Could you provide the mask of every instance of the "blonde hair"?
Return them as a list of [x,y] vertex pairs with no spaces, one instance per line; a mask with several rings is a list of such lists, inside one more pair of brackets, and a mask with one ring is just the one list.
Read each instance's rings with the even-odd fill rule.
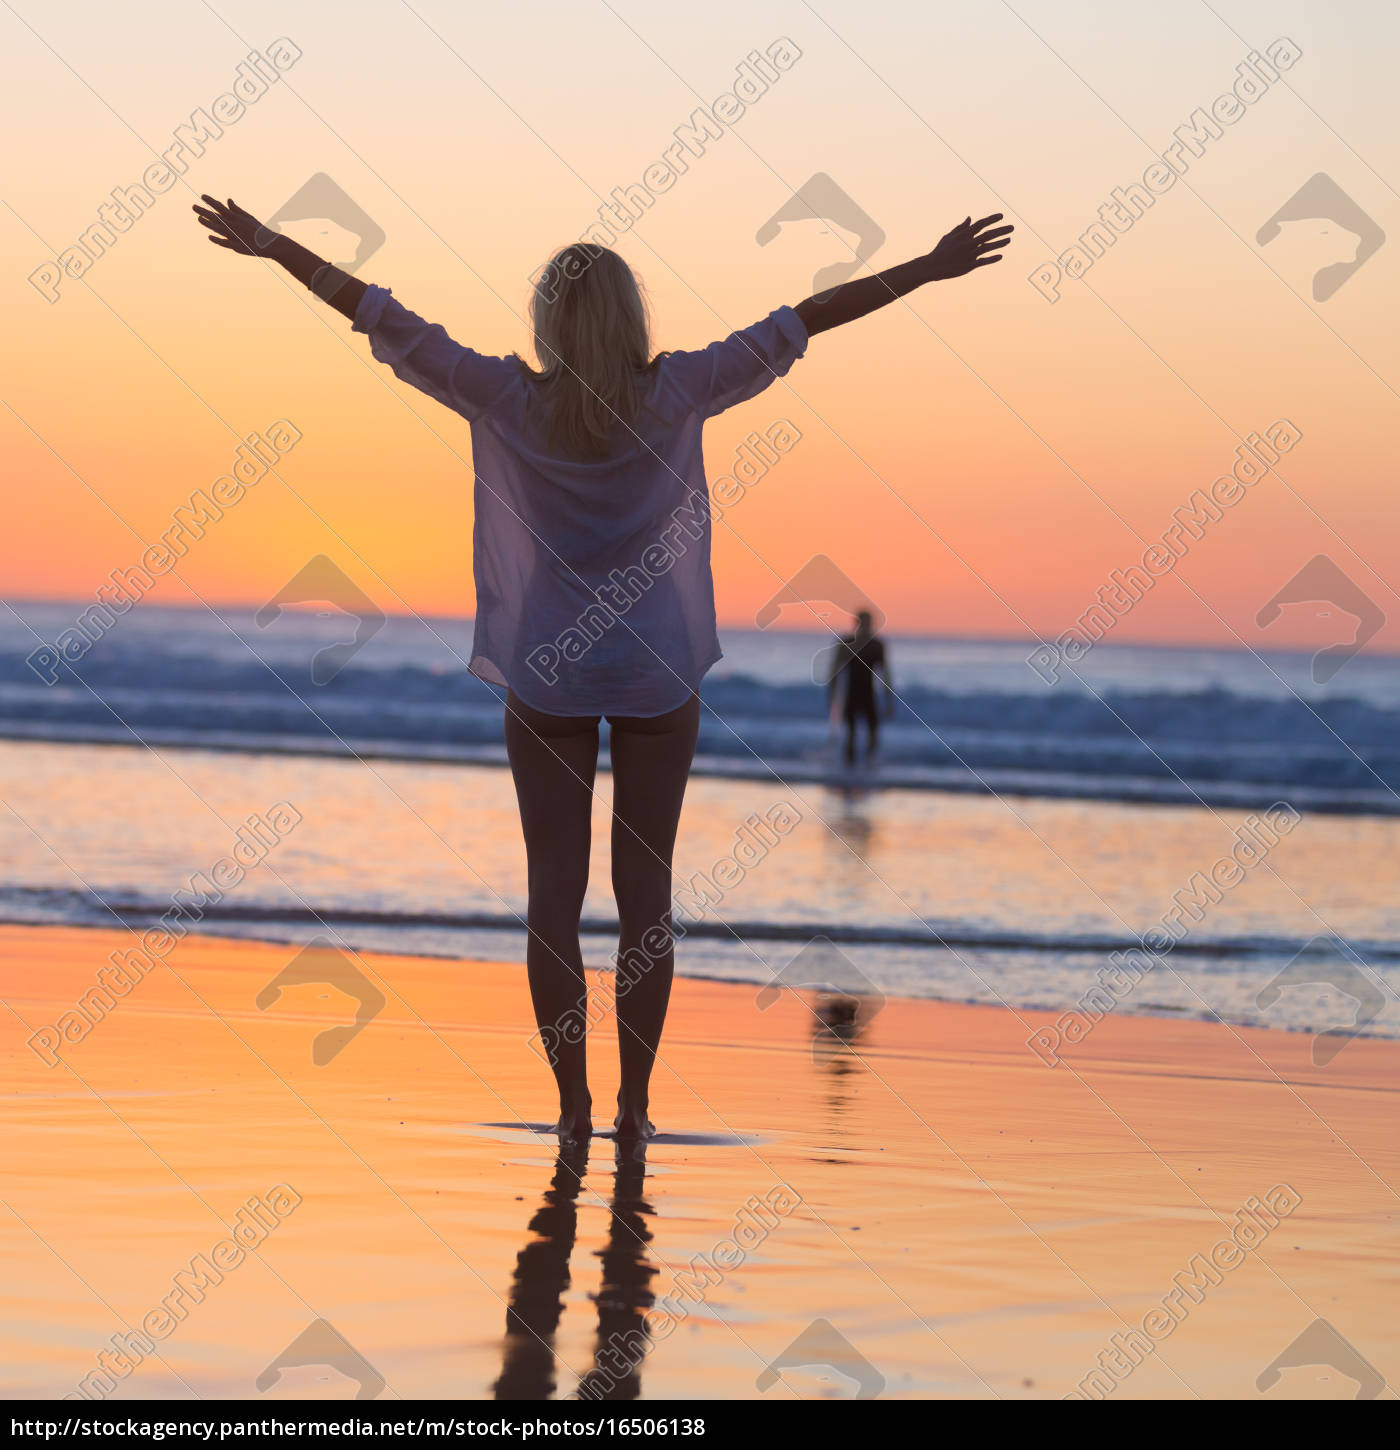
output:
[[644,398],[645,375],[652,364],[648,308],[638,279],[619,253],[595,244],[577,241],[553,256],[534,287],[530,312],[540,370],[534,373],[548,447],[571,458],[599,459],[616,450],[618,430],[635,426]]

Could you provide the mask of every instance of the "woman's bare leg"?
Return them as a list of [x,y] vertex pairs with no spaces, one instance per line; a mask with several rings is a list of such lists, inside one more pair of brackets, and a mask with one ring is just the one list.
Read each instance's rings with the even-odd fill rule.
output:
[[684,706],[661,717],[612,719],[610,745],[613,782],[612,877],[621,925],[616,1000],[621,1076],[616,1124],[619,1138],[646,1137],[655,1131],[647,1116],[649,1082],[667,1010],[674,965],[671,913],[673,851],[680,812],[698,733],[699,699],[695,695]]
[[506,701],[505,734],[526,846],[528,869],[528,982],[541,1039],[555,1075],[560,1097],[559,1136],[564,1140],[583,1138],[591,1132],[591,1100],[586,1077],[586,986],[578,930],[589,870],[592,792],[598,749],[597,717],[555,717],[530,709],[511,694]]

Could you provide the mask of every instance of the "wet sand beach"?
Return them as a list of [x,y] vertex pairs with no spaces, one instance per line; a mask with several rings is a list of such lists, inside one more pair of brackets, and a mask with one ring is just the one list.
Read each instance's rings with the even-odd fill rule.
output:
[[[1042,1019],[1000,1008],[893,999],[864,1014],[789,991],[761,1010],[754,987],[677,978],[651,1109],[662,1133],[642,1151],[621,1151],[601,1132],[586,1150],[561,1153],[541,1128],[552,1110],[521,966],[361,954],[333,986],[311,980],[268,992],[296,948],[190,936],[75,1040],[27,1042],[90,993],[111,956],[136,943],[125,931],[0,927],[7,1154],[0,1232],[13,1283],[4,1328],[5,1396],[209,1399],[301,1396],[694,1398],[852,1396],[1350,1397],[1400,1373],[1395,1322],[1398,1043],[1359,1039],[1318,1067],[1310,1035],[1160,1018],[1108,1016],[1051,1068],[1025,1044]],[[604,1020],[590,1039],[596,1125],[605,1130],[617,1077],[612,1023]]]

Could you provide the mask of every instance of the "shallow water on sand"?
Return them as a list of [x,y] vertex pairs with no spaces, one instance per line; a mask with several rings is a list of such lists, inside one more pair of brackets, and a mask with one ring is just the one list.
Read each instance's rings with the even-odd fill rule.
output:
[[[693,779],[675,856],[681,973],[763,984],[813,966],[800,955],[816,937],[830,940],[815,967],[858,994],[1008,1003],[1045,1013],[1068,1009],[1098,989],[1101,975],[1149,929],[1174,920],[1170,948],[1113,1000],[1113,1010],[1211,1017],[1315,1031],[1353,1022],[1361,994],[1368,1033],[1400,1033],[1400,896],[1376,886],[1400,879],[1400,820],[1355,816],[1305,816],[1284,835],[1272,834],[1253,812],[901,791],[862,792],[810,785]],[[241,824],[289,801],[302,819],[237,885],[204,900],[192,928],[294,943],[323,935],[349,947],[502,960],[523,957],[524,861],[509,774],[487,767],[0,742],[0,775],[10,810],[0,815],[0,847],[6,863],[0,918],[22,921],[142,925],[168,908],[175,895],[229,852]],[[592,876],[585,908],[586,959],[607,966],[615,918],[608,888],[608,775],[598,779]]]

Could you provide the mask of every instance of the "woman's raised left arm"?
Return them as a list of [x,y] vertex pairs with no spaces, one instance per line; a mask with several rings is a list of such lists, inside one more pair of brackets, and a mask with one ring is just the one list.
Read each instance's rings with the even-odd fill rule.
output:
[[230,198],[224,204],[205,194],[201,199],[205,205],[192,207],[210,234],[209,240],[217,245],[242,254],[264,258],[280,265],[316,295],[352,321],[366,289],[365,284],[288,237],[268,228]]

